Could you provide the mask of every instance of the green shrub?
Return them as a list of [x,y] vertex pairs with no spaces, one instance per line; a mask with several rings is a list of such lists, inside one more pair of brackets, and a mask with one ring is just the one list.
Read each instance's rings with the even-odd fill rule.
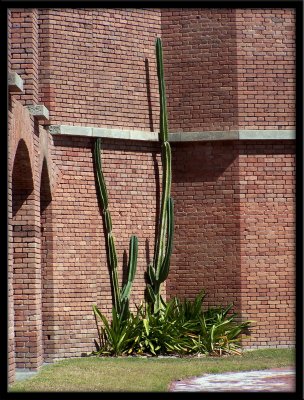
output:
[[146,353],[155,355],[162,354],[184,354],[188,352],[187,344],[188,340],[182,333],[182,321],[174,316],[173,313],[176,305],[173,300],[166,304],[164,309],[158,311],[157,313],[153,312],[151,306],[147,305],[140,310],[140,316],[141,324],[139,324],[139,338],[135,347],[134,350],[137,354],[146,354]]
[[171,354],[182,355],[198,354],[221,355],[227,353],[239,353],[241,336],[249,329],[252,320],[241,323],[235,322],[236,313],[227,316],[233,305],[231,304],[226,307],[209,308],[204,312],[202,305],[205,295],[202,291],[193,301],[187,300],[182,301],[175,297],[165,304],[164,308],[155,313],[150,304],[140,305],[134,314],[130,312],[129,316],[124,319],[120,318],[113,308],[111,323],[94,305],[94,314],[102,321],[100,328],[96,319],[99,335],[99,344],[97,350],[94,354],[107,355],[141,354],[158,355],[167,355]]

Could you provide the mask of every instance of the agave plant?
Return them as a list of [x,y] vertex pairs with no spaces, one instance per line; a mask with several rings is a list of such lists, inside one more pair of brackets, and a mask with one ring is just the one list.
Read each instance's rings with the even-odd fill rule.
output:
[[121,318],[126,318],[129,312],[129,300],[132,286],[135,276],[137,263],[138,245],[138,241],[137,237],[133,235],[130,239],[129,250],[128,275],[127,281],[121,289],[120,289],[118,281],[117,264],[117,256],[114,237],[112,231],[112,224],[111,215],[108,206],[108,194],[102,170],[101,155],[101,139],[97,138],[94,144],[94,165],[96,173],[97,183],[97,191],[102,210],[105,229],[105,234],[107,245],[107,255],[111,278],[111,282],[113,297],[113,305],[116,311]]
[[161,39],[156,38],[156,48],[157,68],[160,102],[160,120],[159,141],[161,145],[161,155],[163,171],[162,188],[162,193],[159,222],[153,261],[148,267],[148,273],[150,282],[147,286],[149,297],[153,305],[153,312],[157,312],[165,307],[165,303],[161,295],[161,286],[168,276],[170,264],[170,259],[172,252],[173,238],[174,222],[173,218],[174,214],[173,200],[171,196],[171,182],[172,178],[171,157],[171,148],[168,139],[168,121],[166,104],[165,83],[163,71],[162,46]]
[[[113,306],[112,311],[112,318],[109,322],[105,315],[101,313],[97,306],[94,305],[93,308],[95,319],[98,331],[99,343],[95,341],[96,351],[92,355],[111,355],[115,356],[132,353],[134,345],[136,342],[137,333],[139,324],[139,314],[134,316],[131,312],[124,318],[121,317]],[[99,325],[99,321],[100,319],[101,325]]]

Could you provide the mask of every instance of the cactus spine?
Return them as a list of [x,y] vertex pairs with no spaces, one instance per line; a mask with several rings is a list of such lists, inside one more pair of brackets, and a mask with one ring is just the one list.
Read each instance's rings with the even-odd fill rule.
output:
[[154,255],[153,264],[148,266],[148,273],[151,284],[147,284],[148,293],[153,305],[154,313],[163,308],[164,304],[161,294],[161,285],[166,279],[169,273],[170,259],[172,251],[174,223],[174,215],[173,200],[171,196],[171,183],[172,179],[171,158],[171,148],[168,139],[168,125],[166,103],[165,84],[163,71],[162,48],[161,39],[157,38],[156,43],[157,72],[158,78],[160,102],[160,122],[159,141],[161,144],[161,155],[163,171],[162,188],[162,194],[159,223]]
[[112,231],[112,224],[111,215],[108,206],[108,196],[105,182],[102,170],[101,157],[101,139],[97,138],[94,144],[94,163],[97,181],[97,191],[102,210],[105,228],[105,234],[107,242],[107,253],[109,266],[111,277],[111,282],[113,293],[113,304],[118,314],[123,318],[127,315],[131,289],[135,276],[137,263],[138,245],[138,240],[136,236],[131,236],[130,240],[129,249],[128,278],[126,283],[121,290],[119,287],[117,268],[117,256],[114,238]]

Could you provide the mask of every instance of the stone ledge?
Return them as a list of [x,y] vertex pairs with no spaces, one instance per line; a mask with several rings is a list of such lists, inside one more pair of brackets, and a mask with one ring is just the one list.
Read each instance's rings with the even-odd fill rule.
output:
[[296,135],[295,130],[239,130],[239,139],[242,140],[278,140],[282,139],[285,140],[292,140],[296,138]]
[[158,133],[156,132],[143,131],[135,130],[110,129],[108,129],[110,128],[92,128],[92,136],[97,137],[109,138],[122,139],[130,140],[151,141],[157,141],[158,139]]
[[158,141],[158,133],[154,132],[134,130],[126,130],[120,129],[102,128],[82,126],[60,125],[49,125],[48,128],[49,133],[56,135],[71,135],[89,137],[96,137],[116,139],[129,140],[152,141]]
[[172,142],[189,142],[200,141],[233,140],[237,140],[239,139],[238,135],[238,131],[204,131],[202,132],[185,132],[173,133],[169,133],[169,141]]
[[38,105],[34,104],[36,105],[28,105],[27,108],[30,114],[32,115],[39,120],[48,121],[49,119],[49,110],[43,105]]
[[8,84],[9,92],[13,92],[22,93],[23,91],[23,81],[21,77],[17,73],[13,71],[8,73]]
[[[169,133],[169,142],[191,142],[210,141],[245,140],[294,140],[296,137],[294,130],[235,130],[233,131],[220,131],[188,132],[175,132]],[[71,135],[89,137],[96,137],[127,140],[152,141],[158,141],[158,132],[131,130],[91,127],[83,126],[61,125],[49,125],[48,128],[49,133],[56,135]]]

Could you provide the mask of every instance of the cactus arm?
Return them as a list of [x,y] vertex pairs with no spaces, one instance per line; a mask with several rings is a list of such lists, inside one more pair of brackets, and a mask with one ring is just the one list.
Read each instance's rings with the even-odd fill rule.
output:
[[108,209],[104,211],[105,226],[107,231],[108,232],[112,232],[112,222],[110,213]]
[[156,48],[157,68],[158,82],[159,86],[160,102],[160,141],[164,142],[168,140],[168,127],[166,107],[165,83],[164,79],[163,66],[163,59],[162,46],[161,39],[157,37],[156,42]]
[[159,282],[163,282],[167,279],[169,271],[170,263],[170,258],[172,253],[173,241],[174,219],[174,211],[173,200],[170,196],[167,203],[167,225],[168,229],[167,234],[166,253],[163,261],[159,276]]
[[100,138],[97,138],[95,142],[94,151],[95,160],[96,166],[96,172],[98,184],[98,188],[100,200],[101,200],[103,212],[104,211],[108,208],[108,199],[105,181],[104,178],[102,171],[102,167],[100,153],[100,142],[101,142]]
[[130,239],[129,252],[128,277],[128,281],[121,291],[119,287],[117,267],[118,265],[117,256],[114,237],[112,233],[112,224],[111,215],[108,206],[108,196],[105,182],[102,170],[101,155],[101,139],[97,138],[94,144],[94,149],[93,153],[97,180],[97,192],[101,204],[107,240],[107,251],[113,294],[113,302],[115,308],[121,319],[127,315],[129,298],[133,281],[134,281],[136,271],[138,248],[138,240],[136,236],[132,236]]
[[121,291],[120,298],[120,303],[121,307],[120,312],[120,318],[123,319],[127,318],[128,314],[129,306],[129,299],[133,282],[135,277],[137,263],[138,245],[138,240],[136,236],[132,236],[130,239],[129,252],[128,275],[128,279],[126,283]]
[[128,273],[128,277],[126,285],[124,287],[121,292],[121,298],[122,300],[127,299],[129,298],[132,285],[133,282],[135,277],[137,263],[138,247],[138,240],[136,236],[132,236],[130,239],[129,250],[129,254]]
[[113,289],[114,301],[114,305],[117,310],[121,309],[120,308],[119,289],[118,281],[117,268],[117,257],[115,245],[114,238],[112,234],[112,225],[110,212],[108,208],[108,198],[106,186],[102,170],[102,166],[100,152],[101,154],[100,138],[97,138],[94,144],[94,157],[97,180],[97,190],[99,197],[102,209],[105,225],[106,230],[107,242],[108,258],[110,267],[111,279]]
[[154,263],[156,271],[156,277],[158,280],[160,272],[162,260],[164,253],[165,240],[167,225],[167,218],[166,216],[167,212],[167,208],[166,206],[170,192],[171,188],[171,150],[169,142],[165,142],[162,147],[163,173],[163,184],[162,195],[160,216],[159,229],[159,233],[158,238],[156,244],[156,248],[155,252]]
[[114,305],[118,313],[120,310],[120,297],[118,280],[117,265],[117,256],[116,252],[114,239],[112,235],[112,233],[108,233],[108,241],[109,261],[110,265],[112,282],[114,295]]

